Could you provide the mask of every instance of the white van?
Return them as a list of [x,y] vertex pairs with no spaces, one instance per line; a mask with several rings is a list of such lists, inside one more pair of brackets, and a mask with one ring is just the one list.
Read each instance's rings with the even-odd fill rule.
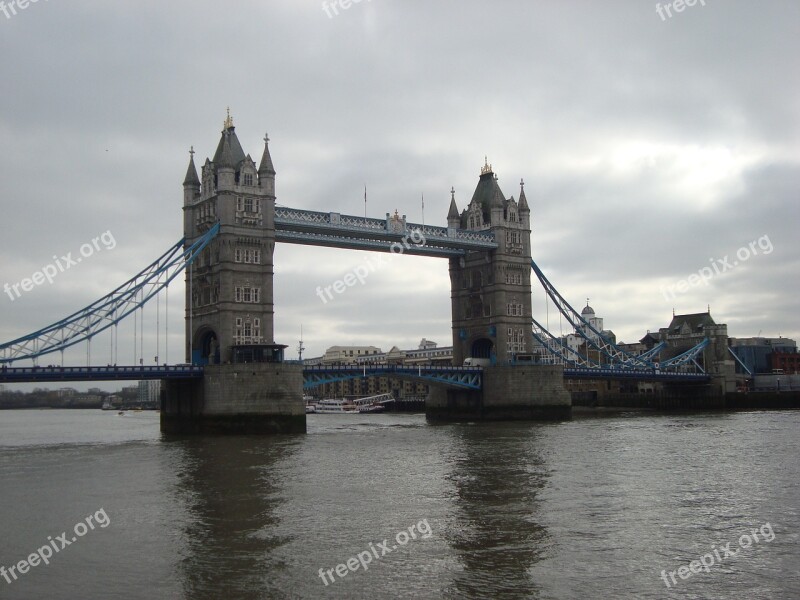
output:
[[480,358],[466,357],[463,363],[463,366],[482,367],[487,367],[491,365],[491,359],[487,358]]

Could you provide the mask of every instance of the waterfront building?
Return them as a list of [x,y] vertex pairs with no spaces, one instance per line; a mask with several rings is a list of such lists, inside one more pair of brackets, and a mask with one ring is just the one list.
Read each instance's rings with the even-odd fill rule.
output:
[[139,381],[138,384],[137,400],[140,405],[149,405],[158,406],[160,403],[161,380],[146,380],[144,381]]
[[730,338],[729,344],[732,352],[737,356],[736,372],[744,374],[748,372],[752,375],[772,373],[774,369],[794,373],[798,372],[798,361],[800,357],[797,353],[797,344],[793,339],[779,337],[775,338],[757,336],[745,338]]

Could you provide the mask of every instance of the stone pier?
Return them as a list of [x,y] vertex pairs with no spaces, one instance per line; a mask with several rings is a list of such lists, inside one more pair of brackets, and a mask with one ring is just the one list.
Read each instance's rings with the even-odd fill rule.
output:
[[175,434],[233,433],[237,434],[302,433],[306,431],[305,407],[302,396],[303,377],[301,365],[279,363],[252,363],[226,365],[206,366],[203,379],[193,380],[164,380],[161,407],[161,432]]
[[563,367],[546,365],[485,366],[483,374],[483,391],[460,390],[436,387],[432,388],[426,403],[426,417],[431,422],[461,421],[538,420],[557,420],[571,418],[571,396],[563,386]]

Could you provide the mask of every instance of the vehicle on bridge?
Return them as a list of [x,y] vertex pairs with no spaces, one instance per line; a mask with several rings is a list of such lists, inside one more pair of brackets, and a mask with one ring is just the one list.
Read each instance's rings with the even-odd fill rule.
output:
[[464,359],[463,366],[482,367],[486,367],[491,366],[491,358],[484,358],[468,357]]

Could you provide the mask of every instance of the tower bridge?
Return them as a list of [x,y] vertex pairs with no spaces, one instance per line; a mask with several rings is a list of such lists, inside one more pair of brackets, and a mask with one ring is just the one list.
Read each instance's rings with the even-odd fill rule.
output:
[[[0,381],[50,381],[70,379],[163,378],[162,423],[164,432],[278,432],[305,431],[304,386],[368,374],[365,367],[308,368],[283,360],[285,346],[274,339],[273,255],[277,242],[447,258],[451,290],[453,367],[369,366],[370,375],[416,377],[432,384],[426,408],[429,420],[486,419],[545,419],[569,417],[571,401],[563,383],[566,366],[569,377],[618,377],[708,382],[709,375],[684,372],[709,340],[659,368],[654,354],[638,358],[607,342],[561,296],[531,259],[531,214],[522,180],[517,198],[504,196],[492,166],[485,160],[472,197],[461,212],[452,189],[445,227],[412,223],[396,212],[381,219],[276,206],[276,174],[267,137],[258,164],[241,147],[232,120],[227,116],[214,156],[205,159],[198,173],[192,148],[183,184],[184,239],[132,279],[95,303],[48,327],[0,346]],[[35,367],[38,357],[65,349],[85,341],[89,345],[96,334],[112,328],[164,289],[182,270],[185,275],[185,365],[157,367]],[[530,274],[534,273],[560,311],[605,359],[596,365],[576,360],[532,316]],[[487,362],[484,368],[461,368],[468,356]],[[34,367],[13,367],[14,360],[34,359]]]

